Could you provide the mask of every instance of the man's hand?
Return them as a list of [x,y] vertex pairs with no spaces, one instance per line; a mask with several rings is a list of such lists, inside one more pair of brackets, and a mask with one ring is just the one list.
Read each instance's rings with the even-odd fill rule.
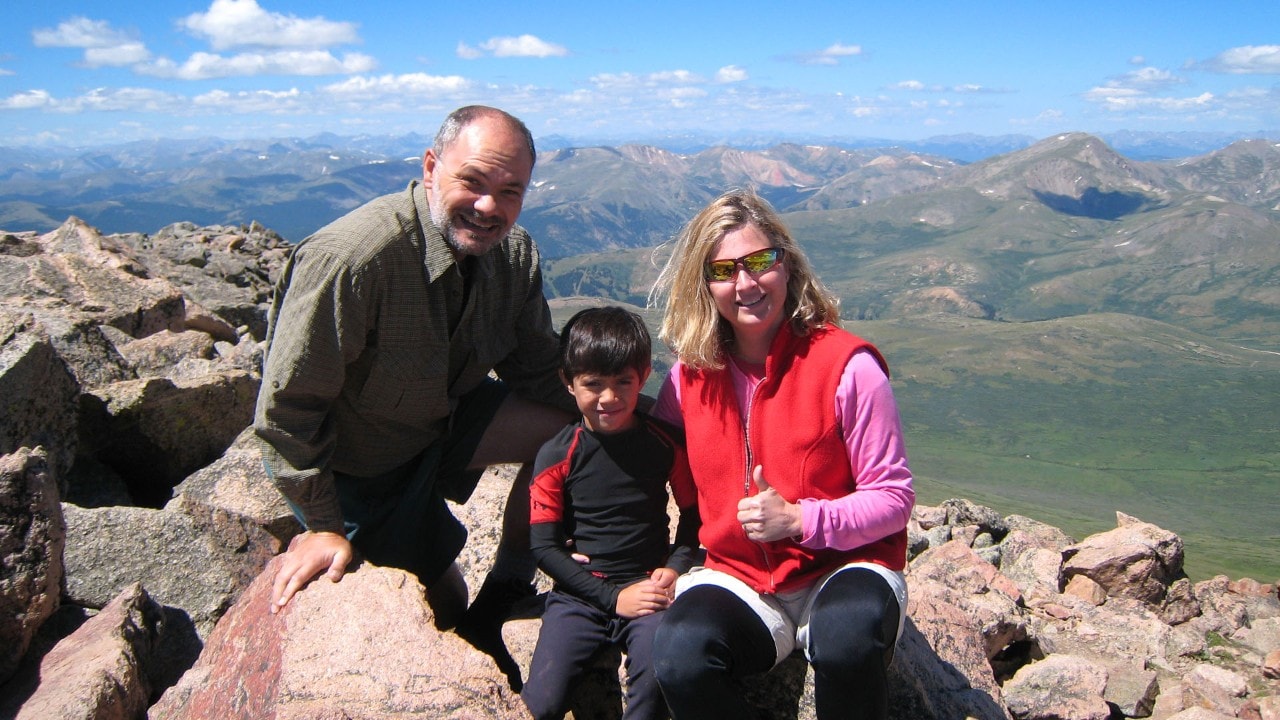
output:
[[616,604],[615,611],[618,616],[627,619],[631,619],[652,614],[669,606],[671,601],[666,588],[661,587],[652,579],[645,579],[623,588],[620,592]]
[[292,597],[322,572],[331,582],[338,582],[343,576],[353,557],[352,546],[345,536],[331,532],[305,532],[294,537],[274,578],[270,610],[273,615],[284,607]]
[[757,495],[739,500],[737,518],[749,539],[759,542],[767,542],[802,535],[801,510],[798,504],[789,503],[769,485],[763,476],[762,466],[755,466],[753,478],[759,491]]

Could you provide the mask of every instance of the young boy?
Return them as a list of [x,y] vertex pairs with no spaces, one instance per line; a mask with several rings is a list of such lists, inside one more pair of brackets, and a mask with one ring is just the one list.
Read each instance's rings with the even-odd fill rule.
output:
[[[653,634],[673,595],[675,578],[691,566],[698,546],[696,496],[682,443],[669,426],[636,411],[638,398],[651,369],[651,339],[641,317],[618,306],[586,309],[571,317],[561,332],[561,376],[582,417],[545,444],[537,456],[531,494],[531,546],[539,565],[556,583],[547,601],[529,675],[521,694],[535,718],[563,718],[571,687],[592,657],[605,644],[620,643],[626,655],[627,686],[624,719],[667,718],[667,710],[650,664]],[[674,544],[669,546],[668,483],[681,511]]]

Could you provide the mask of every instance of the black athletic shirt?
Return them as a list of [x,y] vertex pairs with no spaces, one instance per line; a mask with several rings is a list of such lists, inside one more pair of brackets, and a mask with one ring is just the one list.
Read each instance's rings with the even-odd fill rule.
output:
[[[612,614],[620,590],[664,566],[683,573],[692,565],[698,546],[697,532],[700,524],[696,507],[696,494],[679,431],[665,423],[637,412],[634,427],[617,434],[598,434],[585,429],[580,419],[546,442],[538,453],[531,493],[531,545],[539,566],[555,581],[557,589],[575,595]],[[669,543],[668,484],[680,510],[674,546]],[[590,564],[582,565],[571,557],[571,551],[590,557]]]

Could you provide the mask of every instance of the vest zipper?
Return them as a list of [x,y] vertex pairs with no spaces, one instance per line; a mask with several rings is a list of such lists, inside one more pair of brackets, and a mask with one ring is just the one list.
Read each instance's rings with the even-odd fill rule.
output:
[[[748,405],[745,412],[744,425],[744,443],[746,450],[746,465],[744,471],[744,498],[750,496],[753,483],[754,454],[752,448],[750,430],[755,401],[761,385],[768,379],[765,375],[752,389],[748,397]],[[767,574],[766,580],[769,593],[776,592],[776,581],[774,575],[774,569],[768,552],[764,543],[755,543],[759,548]],[[748,538],[748,542],[754,542]]]

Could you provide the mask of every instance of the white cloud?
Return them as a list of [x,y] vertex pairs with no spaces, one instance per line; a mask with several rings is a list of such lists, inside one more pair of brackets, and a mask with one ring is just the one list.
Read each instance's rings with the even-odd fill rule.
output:
[[84,50],[83,64],[89,68],[126,66],[147,60],[150,55],[144,44],[126,32],[115,29],[107,22],[78,16],[62,22],[55,28],[35,29],[32,34],[33,44],[39,47],[56,47],[79,48]]
[[1149,89],[1163,88],[1186,83],[1185,79],[1168,71],[1152,67],[1145,67],[1125,74],[1108,82],[1107,86]]
[[997,93],[1001,91],[990,89],[978,84],[970,83],[947,87],[942,85],[928,85],[917,80],[906,80],[890,85],[885,89],[919,92],[944,93],[949,92],[963,94]]
[[673,70],[671,71],[661,71],[653,73],[647,76],[648,83],[652,85],[671,84],[676,84],[680,85],[701,83],[705,81],[697,74],[684,70]]
[[860,45],[845,45],[841,43],[835,43],[822,51],[821,54],[828,57],[844,57],[860,55],[863,51]]
[[324,50],[282,51],[266,53],[244,53],[230,56],[208,53],[196,53],[180,66],[165,58],[136,68],[140,74],[186,80],[198,80],[214,78],[265,75],[289,75],[316,76],[368,72],[377,66],[372,57],[358,53],[346,54],[339,58]]
[[847,45],[837,42],[818,52],[798,56],[797,60],[803,64],[824,65],[838,65],[841,59],[860,55],[864,52],[860,45]]
[[598,89],[605,90],[640,87],[642,84],[642,80],[641,76],[630,73],[600,73],[589,78],[589,82]]
[[1232,90],[1219,98],[1224,109],[1237,116],[1250,118],[1251,124],[1263,125],[1280,122],[1280,87],[1274,86],[1270,88],[1249,87]]
[[749,79],[747,71],[739,66],[733,65],[729,65],[723,67],[718,70],[715,77],[715,81],[722,84],[742,82]]
[[628,73],[620,73],[616,74],[604,73],[593,76],[588,80],[598,89],[603,90],[615,90],[650,89],[668,86],[695,85],[706,83],[701,76],[686,70],[672,70],[670,71],[661,71],[643,75]]
[[1034,117],[1018,117],[1010,118],[1009,124],[1013,126],[1039,129],[1040,128],[1056,128],[1060,127],[1066,114],[1061,110],[1050,108],[1042,111]]
[[1084,98],[1092,102],[1106,102],[1114,98],[1125,98],[1142,96],[1146,94],[1144,91],[1137,89],[1108,85],[1093,88],[1082,94]]
[[78,16],[62,22],[55,28],[50,29],[46,28],[34,30],[32,34],[33,43],[38,47],[107,48],[134,42],[134,38],[123,32],[112,28],[108,22]]
[[1280,45],[1262,45],[1258,46],[1244,46],[1230,49],[1216,56],[1205,64],[1206,68],[1215,72],[1235,74],[1280,74]]
[[323,93],[345,99],[357,99],[385,95],[414,95],[419,96],[450,95],[468,90],[472,87],[471,81],[459,76],[434,76],[423,73],[399,74],[374,77],[354,77],[341,82],[329,85],[321,89]]
[[309,103],[301,102],[307,99],[299,89],[294,88],[284,91],[266,91],[266,90],[231,92],[217,90],[195,96],[191,101],[193,106],[204,111],[212,110],[238,114],[280,114],[306,112],[309,108]]
[[1191,97],[1162,97],[1152,96],[1135,89],[1096,88],[1084,94],[1086,100],[1100,104],[1105,110],[1117,112],[1157,110],[1171,112],[1180,112],[1209,109],[1215,104],[1215,94],[1207,92]]
[[46,90],[31,90],[15,94],[0,100],[0,109],[11,110],[23,110],[43,108],[50,108],[54,103],[53,99]]
[[216,51],[240,46],[320,48],[360,42],[356,23],[331,21],[322,17],[304,18],[267,11],[261,8],[255,0],[213,0],[207,12],[190,14],[179,25],[198,37],[207,39]]
[[84,64],[91,68],[102,67],[122,67],[144,62],[150,57],[150,53],[141,42],[126,42],[112,47],[92,47],[84,49]]
[[1092,88],[1081,95],[1084,100],[1098,105],[1111,112],[1154,111],[1171,112],[1201,110],[1214,101],[1214,95],[1208,92],[1192,97],[1176,97],[1156,94],[1187,82],[1184,78],[1166,70],[1152,67],[1144,67],[1110,79],[1102,85]]
[[525,34],[512,37],[496,37],[483,42],[476,48],[459,41],[457,48],[457,56],[463,59],[476,59],[487,55],[500,58],[517,57],[532,57],[539,58],[569,56],[569,50],[563,46],[545,41],[533,35]]
[[680,87],[665,90],[659,93],[659,97],[665,100],[671,107],[679,109],[687,109],[695,107],[698,102],[706,98],[708,94],[705,89],[694,87]]
[[125,87],[121,88],[95,88],[79,96],[62,99],[52,97],[43,90],[33,91],[6,99],[0,106],[6,109],[40,109],[51,112],[62,113],[113,112],[144,112],[162,114],[179,114],[190,109],[189,99],[149,88]]
[[101,88],[81,96],[73,101],[86,109],[141,112],[172,112],[176,110],[176,105],[186,106],[186,99],[173,94],[150,88],[132,87],[122,88]]
[[368,114],[371,108],[393,112],[420,113],[423,100],[443,99],[451,103],[460,101],[463,94],[474,95],[475,89],[471,82],[458,76],[431,76],[418,73],[402,75],[358,76],[314,90],[294,88],[283,90],[251,90],[233,91],[217,89],[192,96],[145,88],[98,88],[74,97],[58,98],[43,90],[33,90],[0,99],[0,110],[30,110],[65,114],[112,111],[148,113],[157,117],[201,116],[205,121],[223,115],[285,115],[313,117],[330,116],[341,118],[346,113]]
[[595,104],[599,99],[597,95],[585,89],[577,89],[570,92],[560,95],[558,99],[566,103],[579,106],[590,106]]
[[678,88],[673,88],[667,91],[667,97],[674,99],[687,100],[706,97],[708,95],[707,91],[701,88],[693,87],[680,87]]

